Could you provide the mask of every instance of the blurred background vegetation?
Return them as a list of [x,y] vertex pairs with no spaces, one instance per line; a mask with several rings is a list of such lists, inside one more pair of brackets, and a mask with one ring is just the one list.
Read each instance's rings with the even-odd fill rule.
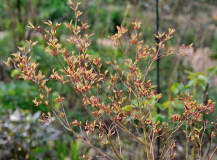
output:
[[[68,132],[63,131],[62,127],[52,124],[42,124],[36,121],[42,112],[46,112],[49,110],[43,105],[37,107],[33,106],[32,100],[39,95],[36,87],[30,83],[20,80],[16,78],[18,71],[7,68],[3,63],[10,54],[18,51],[17,46],[26,45],[25,40],[38,40],[38,44],[31,53],[34,60],[40,63],[39,69],[42,70],[45,75],[49,76],[53,68],[58,68],[57,62],[50,56],[44,53],[45,42],[39,34],[27,27],[28,20],[36,26],[41,26],[42,29],[46,28],[43,22],[49,20],[60,23],[68,22],[75,17],[66,0],[1,0],[0,7],[0,106],[0,159],[71,159],[75,160],[80,159],[78,155],[87,154],[92,154],[94,151],[81,144],[81,142],[74,140]],[[168,28],[175,28],[176,32],[173,39],[167,45],[177,48],[183,44],[187,44],[194,43],[193,49],[189,51],[188,56],[184,58],[176,54],[161,60],[160,65],[160,75],[161,93],[164,95],[160,103],[156,105],[162,110],[160,115],[155,114],[156,120],[167,121],[171,118],[171,114],[174,110],[181,112],[182,110],[177,103],[170,99],[180,93],[189,91],[196,97],[198,101],[202,102],[204,91],[209,83],[208,95],[213,101],[217,101],[217,81],[216,77],[217,69],[217,30],[217,0],[160,0],[160,32],[167,32]],[[116,33],[116,25],[121,25],[129,28],[129,35],[132,30],[131,22],[140,17],[143,24],[141,28],[143,35],[142,37],[147,45],[154,45],[155,41],[154,36],[156,28],[156,17],[155,0],[79,0],[82,2],[81,9],[83,13],[82,20],[90,24],[90,28],[86,32],[95,34],[91,40],[92,44],[88,52],[95,57],[101,57],[103,62],[116,59],[120,63],[124,62],[122,56],[107,37]],[[84,122],[89,118],[85,111],[82,107],[79,99],[73,90],[54,81],[49,84],[53,89],[52,97],[56,97],[59,94],[67,98],[64,102],[70,120],[76,118]],[[74,48],[65,42],[71,33],[62,25],[57,33],[57,37],[69,51]],[[156,72],[154,69],[147,77],[156,85]],[[178,154],[181,160],[183,149],[179,148]],[[129,151],[131,150],[133,146],[129,146]],[[145,64],[139,67],[145,68]],[[103,99],[107,95],[102,95]],[[130,155],[126,159],[131,159]]]

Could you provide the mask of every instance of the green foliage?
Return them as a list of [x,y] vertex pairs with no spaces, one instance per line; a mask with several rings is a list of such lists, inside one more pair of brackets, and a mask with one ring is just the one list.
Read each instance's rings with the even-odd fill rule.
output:
[[206,73],[200,72],[196,72],[196,73],[188,71],[184,71],[188,74],[188,78],[190,81],[188,82],[188,86],[190,87],[194,86],[195,89],[197,87],[195,86],[200,86],[204,91],[208,82],[209,83],[210,82],[208,77],[207,77]]
[[79,160],[79,152],[80,146],[72,139],[71,138],[70,145],[70,151],[71,159],[75,160]]
[[71,139],[69,144],[70,152],[67,151],[69,151],[68,148],[68,143],[66,142],[62,142],[61,140],[57,140],[56,142],[57,146],[56,145],[57,149],[57,156],[58,160],[63,160],[68,158],[66,157],[70,157],[71,160],[80,160],[79,155],[80,146],[79,146],[78,142],[77,142],[72,139]]
[[[1,107],[5,108],[6,109],[11,109],[15,110],[18,107],[20,107],[24,109],[37,110],[32,104],[32,100],[37,94],[37,89],[33,86],[26,82],[22,81],[17,81],[15,85],[15,82],[8,83],[0,82],[0,94],[1,104],[0,102]],[[25,90],[22,89],[25,88]],[[43,108],[42,106],[41,110]],[[13,71],[12,74],[14,73]]]

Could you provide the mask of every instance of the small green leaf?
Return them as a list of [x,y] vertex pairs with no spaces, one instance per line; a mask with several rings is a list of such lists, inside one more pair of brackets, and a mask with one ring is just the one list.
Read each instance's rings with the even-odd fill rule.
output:
[[201,87],[204,91],[206,88],[207,83],[206,82],[202,80],[198,80],[198,85],[201,86]]
[[196,81],[196,79],[192,79],[188,82],[188,86],[191,87]]
[[56,102],[55,105],[55,107],[58,111],[60,107],[59,105],[60,104]]
[[130,112],[133,111],[134,107],[130,105],[127,105],[120,110],[122,110],[126,112]]
[[11,73],[11,77],[13,78],[21,72],[17,69],[14,69]]
[[217,66],[213,66],[215,67],[212,67],[208,69],[207,70],[208,76],[210,77],[214,74],[216,73],[217,75]]
[[171,86],[171,91],[175,94],[177,94],[179,91],[180,90],[176,87],[180,84],[178,83],[176,83]]
[[209,83],[209,81],[208,77],[205,76],[200,74],[199,76],[198,74],[198,79],[201,80],[205,81],[205,82]]
[[165,109],[169,107],[171,102],[170,100],[167,101],[162,104],[162,107]]
[[184,83],[174,83],[171,87],[171,91],[175,94],[177,94],[185,88],[186,87],[182,84]]

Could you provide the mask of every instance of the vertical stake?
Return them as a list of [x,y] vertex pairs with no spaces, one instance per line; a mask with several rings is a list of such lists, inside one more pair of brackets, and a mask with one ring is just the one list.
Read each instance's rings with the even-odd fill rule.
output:
[[[156,35],[158,35],[159,29],[159,0],[156,0]],[[159,95],[160,91],[160,76],[159,78],[160,74],[160,69],[159,71],[160,67],[159,68],[160,64],[160,60],[158,56],[157,61],[157,92]],[[158,137],[157,140],[157,160],[159,160],[160,152],[160,146],[161,142],[160,141],[160,137]],[[155,37],[156,43],[159,44],[159,39]],[[159,106],[157,109],[157,114],[161,113],[160,112]],[[157,45],[157,49],[158,51],[158,47]],[[159,53],[158,54],[159,56]]]

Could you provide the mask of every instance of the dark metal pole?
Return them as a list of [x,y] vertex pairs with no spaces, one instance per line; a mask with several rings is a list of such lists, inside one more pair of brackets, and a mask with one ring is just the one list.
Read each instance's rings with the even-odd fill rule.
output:
[[[156,0],[156,35],[158,35],[159,29],[159,0]],[[159,73],[161,71],[159,70],[160,66],[159,68],[160,64],[160,60],[158,56],[157,61],[157,92],[159,95],[160,91],[160,79],[159,75],[160,77]],[[160,139],[160,137],[158,137],[157,140],[157,160],[159,160],[160,152],[160,142],[161,144]],[[160,112],[159,106],[157,109],[157,114],[161,113]],[[154,38],[156,39],[156,43],[159,44],[159,40],[158,38]],[[158,51],[158,47],[157,45],[157,49]]]

